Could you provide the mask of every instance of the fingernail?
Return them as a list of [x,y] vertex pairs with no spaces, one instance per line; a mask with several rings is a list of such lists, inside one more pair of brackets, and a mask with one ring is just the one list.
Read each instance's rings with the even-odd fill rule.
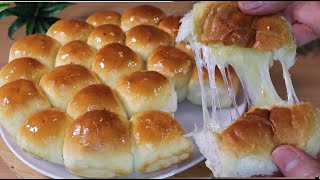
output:
[[272,159],[275,164],[283,171],[288,171],[294,167],[296,166],[299,161],[299,157],[297,153],[294,150],[287,146],[283,146],[275,149],[272,154]]
[[240,2],[241,7],[246,10],[251,10],[256,9],[262,6],[262,2],[260,1],[253,1],[255,2],[251,1],[244,1]]

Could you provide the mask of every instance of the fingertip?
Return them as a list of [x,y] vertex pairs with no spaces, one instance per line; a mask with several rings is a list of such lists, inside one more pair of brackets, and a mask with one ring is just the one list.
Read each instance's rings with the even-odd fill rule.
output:
[[249,13],[254,10],[259,9],[262,5],[263,3],[260,1],[240,1],[239,0],[238,5],[241,11],[246,12],[244,13]]

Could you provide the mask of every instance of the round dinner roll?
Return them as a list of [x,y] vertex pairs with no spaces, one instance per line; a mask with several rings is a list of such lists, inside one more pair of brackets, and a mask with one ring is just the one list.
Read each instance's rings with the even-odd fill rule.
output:
[[68,64],[78,64],[83,66],[89,69],[91,69],[91,65],[96,53],[95,49],[84,42],[79,40],[75,40],[68,43],[61,47],[57,55],[56,60],[55,67]]
[[112,43],[105,46],[99,50],[94,59],[92,65],[92,71],[95,72],[102,82],[108,86],[113,87],[117,83],[120,78],[133,72],[144,69],[144,64],[140,57],[132,50],[128,47],[124,45],[117,43]]
[[62,45],[64,45],[69,42],[76,40],[80,40],[86,43],[89,36],[89,35],[93,29],[93,26],[89,24],[84,21],[77,19],[61,19],[53,24],[48,30],[46,34],[51,37],[55,39]]
[[125,35],[124,33],[119,26],[111,24],[104,24],[106,25],[101,25],[93,29],[89,36],[88,41],[87,43],[91,46],[98,50],[104,46],[111,43],[119,43],[124,44],[125,42]]
[[182,102],[187,95],[188,83],[192,74],[192,69],[193,65],[190,58],[182,51],[172,46],[160,46],[152,53],[147,62],[147,70],[156,71],[166,76],[170,79],[174,86],[176,93],[177,91],[178,102]]
[[95,27],[97,27],[101,25],[108,24],[113,24],[119,26],[120,26],[121,20],[121,14],[117,12],[113,11],[99,11],[92,14],[87,18],[86,22],[90,24]]
[[31,34],[33,35],[28,35],[14,42],[14,43],[10,49],[9,58],[9,62],[15,59],[17,59],[23,57],[30,57],[35,59],[39,61],[48,67],[48,68],[53,69],[54,67],[56,56],[60,47],[59,43],[54,39],[46,35],[42,34]]
[[83,88],[89,85],[94,84],[98,84],[100,83],[98,79],[91,71],[81,65],[71,64],[61,66],[57,67],[46,74],[42,77],[39,84],[53,106],[59,108],[64,111],[66,110],[68,102],[70,101],[75,94]]
[[19,79],[8,83],[0,87],[0,101],[1,99],[0,108],[0,122],[2,126],[8,133],[15,138],[19,130],[24,122],[30,115],[34,113],[51,107],[50,103],[46,97],[38,87],[31,81],[23,79]]
[[190,44],[184,41],[179,42],[181,43],[175,43],[175,47],[179,49],[189,55],[189,56],[193,61],[194,64],[195,62],[195,57],[194,52],[193,52],[191,47]]
[[37,112],[28,117],[19,131],[17,137],[17,144],[25,151],[40,159],[47,160],[51,162],[63,165],[63,156],[62,156],[64,140],[66,129],[71,123],[73,120],[65,113],[55,108],[51,108]]
[[166,15],[162,10],[154,6],[150,5],[139,5],[141,6],[136,6],[128,9],[122,14],[121,21],[121,27],[124,32],[126,32],[130,29],[138,25],[143,25],[158,26],[159,23]]
[[26,57],[22,57],[24,58],[19,58],[12,61],[7,64],[1,69],[0,74],[0,86],[1,86],[9,82],[20,79],[24,79],[29,80],[35,83],[35,84],[39,84],[40,79],[43,75],[49,71],[49,68],[40,62],[32,58]]
[[[194,66],[192,75],[188,85],[188,92],[187,99],[194,104],[197,105],[202,106],[201,90],[199,78],[198,70],[196,66]],[[232,105],[232,102],[229,96],[228,91],[226,88],[221,72],[217,66],[215,69],[215,73],[216,89],[218,93],[219,100],[221,108],[226,108]],[[205,98],[207,102],[207,106],[210,107],[212,106],[212,97],[211,90],[209,82],[209,78],[207,69],[203,68],[202,67],[203,76],[204,92],[206,92]],[[230,66],[228,67],[231,76],[232,84],[230,84],[230,81],[228,77],[228,81],[229,85],[232,85],[235,96],[238,94],[240,86],[240,81],[234,69]],[[227,74],[227,70],[226,68],[226,72]]]
[[93,84],[95,85],[90,85],[84,88],[77,93],[68,104],[67,111],[67,112],[71,117],[75,119],[82,115],[83,114],[88,111],[97,110],[102,110],[104,109],[117,114],[123,117],[127,118],[127,115],[124,108],[115,92],[109,87],[102,84]]
[[161,20],[158,27],[169,34],[175,39],[178,33],[180,24],[180,19],[183,17],[180,15],[171,15],[166,17]]
[[154,110],[136,113],[130,120],[132,125],[131,130],[132,143],[134,156],[134,166],[135,172],[142,173],[148,173],[156,171],[160,169],[166,168],[172,165],[183,161],[191,157],[193,153],[194,149],[191,139],[184,137],[186,133],[179,123],[168,113],[163,112]]
[[177,98],[175,90],[174,92],[174,87],[169,78],[155,71],[150,71],[140,70],[142,71],[137,71],[125,76],[119,80],[115,87],[115,89],[120,99],[124,105],[126,109],[129,116],[130,117],[139,112],[150,110],[161,110],[165,112],[174,113],[177,109]]
[[139,25],[129,30],[126,35],[126,40],[125,44],[132,49],[145,61],[146,61],[152,52],[157,48],[162,45],[174,45],[174,39],[167,33],[159,28],[147,25]]
[[74,121],[67,129],[64,143],[63,152],[64,164],[66,169],[77,175],[92,178],[110,178],[120,176],[125,176],[130,175],[133,171],[133,157],[131,153],[129,122],[128,120],[116,114],[106,110],[94,110],[85,113]]

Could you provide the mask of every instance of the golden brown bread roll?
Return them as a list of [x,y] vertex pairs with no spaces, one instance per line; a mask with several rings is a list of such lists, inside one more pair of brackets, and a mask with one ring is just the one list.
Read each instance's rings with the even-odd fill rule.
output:
[[139,112],[150,110],[160,110],[171,113],[175,112],[177,109],[177,98],[174,89],[173,85],[169,79],[165,76],[155,71],[150,71],[140,70],[142,71],[137,71],[125,76],[119,80],[115,86],[115,90],[126,109],[129,117],[130,117]]
[[120,26],[121,18],[121,14],[117,12],[113,11],[99,11],[92,14],[87,18],[86,22],[90,24],[95,27],[97,27],[101,25],[108,24],[113,24],[119,26]]
[[[314,108],[310,103],[302,103],[285,107],[277,106],[273,106],[270,110],[257,108],[251,110],[240,117],[222,132],[218,133],[207,131],[202,131],[196,138],[197,145],[200,145],[200,151],[206,155],[211,160],[206,163],[216,176],[242,176],[265,175],[271,175],[278,170],[276,165],[272,163],[270,155],[274,148],[282,144],[291,144],[301,149],[314,156],[319,152],[320,148],[319,142],[320,138],[320,133],[318,130],[320,126],[319,110]],[[212,154],[213,151],[204,145],[209,144],[217,150],[214,151],[216,155]],[[218,162],[221,169],[216,169]]]
[[[196,66],[194,66],[193,69],[192,75],[188,85],[188,92],[187,99],[191,102],[196,105],[202,105],[201,91],[198,70]],[[219,101],[221,108],[226,108],[232,105],[232,100],[231,100],[225,85],[221,72],[217,66],[215,69],[215,76],[216,88],[218,93]],[[209,78],[207,69],[203,68],[202,70],[203,74],[204,92],[206,92],[205,98],[207,102],[208,107],[211,107],[212,97],[211,90],[209,82]],[[235,96],[238,94],[240,87],[240,81],[234,69],[230,66],[229,65],[229,70],[232,81],[231,82]],[[230,84],[230,80],[228,80],[229,85]]]
[[1,86],[9,82],[20,79],[24,79],[29,80],[35,83],[35,84],[39,84],[40,79],[43,75],[49,71],[49,68],[40,62],[32,58],[26,57],[22,57],[24,58],[19,58],[12,61],[7,64],[1,69],[0,74],[0,86]]
[[86,87],[81,90],[75,95],[74,96],[68,104],[67,111],[68,114],[75,119],[82,115],[83,114],[88,111],[97,110],[104,110],[104,109],[117,114],[126,118],[127,118],[127,115],[124,108],[115,92],[109,87],[102,84],[93,84],[95,85],[90,85]]
[[91,71],[81,65],[71,64],[61,66],[57,67],[46,74],[42,77],[39,84],[53,106],[59,108],[64,111],[66,110],[67,104],[75,94],[83,88],[89,85],[94,84],[98,84],[100,83],[98,79]]
[[47,108],[50,108],[51,106],[48,100],[45,95],[41,92],[40,88],[35,85],[32,81],[21,79],[19,79],[8,83],[0,87],[0,101],[1,99],[0,108],[0,122],[2,126],[8,133],[15,138],[20,128],[26,119],[28,117],[32,114]]
[[119,26],[111,24],[104,24],[106,25],[101,25],[93,29],[89,36],[88,41],[87,43],[93,47],[97,50],[101,49],[104,46],[111,43],[119,43],[124,44],[125,42],[125,35],[124,33]]
[[154,6],[150,5],[139,5],[141,6],[136,6],[128,9],[122,14],[121,21],[121,27],[124,32],[126,32],[130,29],[138,25],[143,25],[158,26],[159,23],[166,15],[162,10]]
[[184,41],[183,41],[179,43],[175,43],[175,47],[181,50],[187,54],[189,55],[189,56],[193,61],[194,63],[195,56],[189,43],[188,43]]
[[178,97],[178,102],[182,102],[187,95],[188,83],[192,74],[192,69],[193,65],[190,58],[182,51],[172,46],[160,46],[151,54],[147,62],[147,69],[151,71],[156,71],[166,76],[170,79],[173,84]]
[[77,19],[62,19],[51,25],[46,34],[51,37],[55,39],[62,45],[64,45],[69,42],[76,40],[80,40],[86,43],[89,36],[89,35],[93,29],[93,26],[89,24],[84,21]]
[[91,65],[96,53],[95,49],[84,42],[79,40],[69,42],[60,48],[56,58],[56,60],[55,67],[68,64],[78,64],[83,66],[89,69],[91,69]]
[[10,49],[9,60],[9,62],[15,59],[23,57],[30,57],[35,59],[39,61],[48,67],[48,68],[53,69],[54,67],[56,56],[60,47],[59,43],[54,39],[46,35],[42,34],[34,34],[23,37],[15,42],[14,43]]
[[177,121],[169,114],[164,112],[158,111],[147,111],[135,114],[130,120],[132,124],[131,131],[133,149],[134,157],[134,168],[136,172],[141,173],[149,173],[161,169],[166,168],[176,163],[178,163],[191,157],[194,149],[191,139],[184,137],[185,131]]
[[66,128],[70,125],[73,120],[65,113],[56,108],[52,108],[37,112],[28,117],[19,131],[17,137],[17,144],[27,152],[40,159],[47,160],[51,162],[63,165],[63,157],[62,151],[63,147]]
[[112,43],[105,46],[98,51],[92,64],[92,71],[95,72],[102,82],[108,86],[113,87],[117,83],[120,78],[133,72],[143,69],[144,64],[140,57],[132,50],[128,47],[124,45],[117,43]]
[[177,35],[179,29],[180,23],[180,21],[182,17],[181,15],[171,15],[162,19],[159,24],[158,28],[162,29],[163,30],[169,34],[175,39]]
[[127,176],[133,172],[133,157],[131,153],[129,126],[129,121],[107,110],[93,110],[86,113],[75,120],[67,129],[63,150],[64,164],[67,169],[68,170],[80,176],[95,178],[110,178],[118,176]]
[[138,25],[128,31],[126,35],[126,40],[125,44],[132,49],[145,61],[146,61],[152,52],[158,47],[162,45],[174,45],[174,39],[167,33],[159,28],[147,25]]

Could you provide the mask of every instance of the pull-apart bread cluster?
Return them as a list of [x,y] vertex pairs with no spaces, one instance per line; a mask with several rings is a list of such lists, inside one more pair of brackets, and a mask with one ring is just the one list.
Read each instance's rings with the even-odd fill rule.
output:
[[[202,90],[205,86],[204,79],[209,79],[211,86],[210,91],[213,95],[217,88],[214,87],[214,78],[218,76],[215,71],[218,67],[224,77],[227,73],[224,69],[231,65],[237,74],[248,97],[249,110],[232,121],[225,119],[218,119],[216,115],[209,116],[207,112],[204,113],[204,127],[196,129],[193,135],[200,150],[207,159],[206,164],[212,171],[216,177],[259,176],[269,176],[279,170],[271,159],[271,152],[280,144],[291,144],[314,156],[320,151],[320,111],[308,102],[300,102],[295,94],[288,70],[295,64],[296,46],[290,23],[283,17],[277,14],[264,16],[249,16],[240,11],[236,2],[200,2],[193,5],[193,10],[184,16],[177,37],[177,42],[184,41],[190,44],[195,53],[195,59],[200,75]],[[284,100],[280,98],[275,89],[270,78],[269,69],[275,59],[281,63],[283,70],[283,76],[287,90],[288,99]],[[216,109],[219,105],[215,102],[210,104],[202,100],[203,108],[211,104]]]

